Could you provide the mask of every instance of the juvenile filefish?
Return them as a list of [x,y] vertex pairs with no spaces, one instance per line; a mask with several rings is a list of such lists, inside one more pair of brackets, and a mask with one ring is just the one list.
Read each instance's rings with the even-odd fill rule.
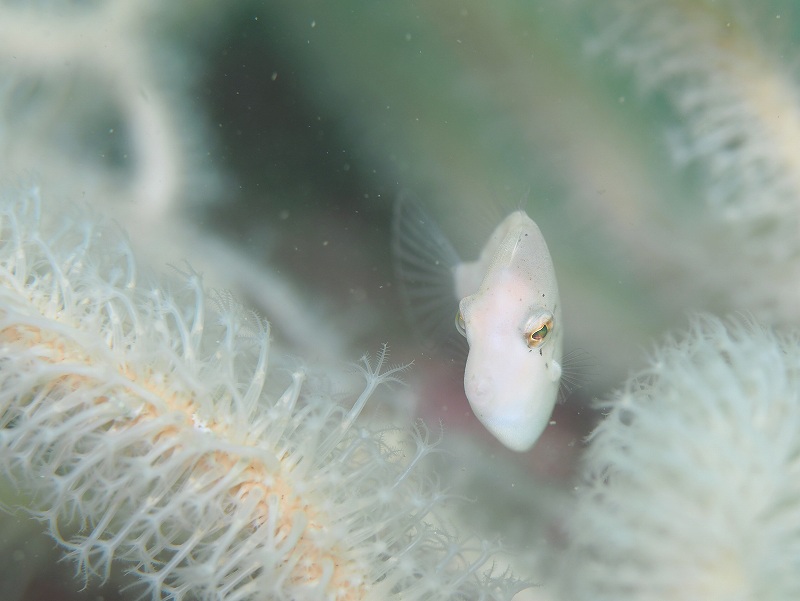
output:
[[415,201],[405,195],[395,205],[392,243],[395,267],[410,314],[418,329],[429,335],[442,336],[444,323],[452,330],[455,315],[455,329],[465,337],[469,347],[464,376],[464,389],[472,410],[486,429],[508,448],[521,452],[530,449],[546,427],[557,398],[561,376],[563,334],[559,296],[553,264],[546,243],[537,225],[522,209],[511,213],[495,228],[475,262],[462,262],[451,244]]

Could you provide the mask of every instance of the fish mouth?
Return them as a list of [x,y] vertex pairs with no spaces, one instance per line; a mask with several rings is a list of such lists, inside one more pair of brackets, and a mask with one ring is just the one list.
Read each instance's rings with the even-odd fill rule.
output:
[[510,449],[517,452],[525,452],[531,449],[539,438],[548,422],[545,420],[540,427],[531,428],[529,423],[523,426],[518,422],[510,421],[506,419],[496,421],[492,420],[481,421],[485,428],[499,441],[505,446]]

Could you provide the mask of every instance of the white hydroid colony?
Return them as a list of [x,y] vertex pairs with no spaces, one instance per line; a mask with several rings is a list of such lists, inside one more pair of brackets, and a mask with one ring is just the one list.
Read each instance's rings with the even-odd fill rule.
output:
[[796,336],[784,337],[748,321],[724,323],[710,316],[696,322],[692,332],[679,342],[668,341],[645,372],[632,379],[607,407],[611,410],[592,436],[576,509],[569,524],[572,539],[562,577],[563,599],[600,601],[735,600],[781,601],[800,598],[800,346]]
[[366,385],[349,410],[334,402],[329,390],[304,369],[272,366],[267,324],[223,295],[205,293],[199,275],[188,270],[177,281],[161,283],[139,273],[128,245],[116,228],[101,226],[85,217],[42,211],[36,190],[0,200],[0,468],[33,497],[30,506],[75,560],[84,578],[108,576],[112,560],[117,560],[147,586],[153,598],[245,599],[508,599],[519,587],[515,581],[482,574],[491,552],[488,543],[467,548],[433,525],[444,496],[419,466],[431,448],[421,428],[410,432],[405,456],[387,445],[382,434],[355,424],[357,416],[378,385],[394,379],[397,368],[385,370],[383,353],[375,365],[362,362]]

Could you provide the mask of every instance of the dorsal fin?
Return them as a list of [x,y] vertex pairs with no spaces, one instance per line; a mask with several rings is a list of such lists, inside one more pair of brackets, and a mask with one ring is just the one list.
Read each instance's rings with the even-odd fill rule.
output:
[[455,296],[454,269],[460,262],[458,254],[435,222],[424,210],[410,192],[402,192],[395,203],[392,230],[392,250],[395,272],[407,316],[420,340],[430,346],[449,346],[448,342],[460,337],[455,330],[454,322],[459,300]]

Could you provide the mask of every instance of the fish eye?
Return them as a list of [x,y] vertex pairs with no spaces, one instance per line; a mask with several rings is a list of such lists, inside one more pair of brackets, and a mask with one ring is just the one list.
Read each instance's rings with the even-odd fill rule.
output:
[[466,337],[466,326],[464,318],[462,313],[460,309],[456,312],[455,321],[455,326],[457,330],[462,336]]
[[528,327],[525,328],[525,340],[528,347],[532,349],[541,346],[544,342],[546,338],[553,328],[553,315],[546,311],[545,314],[541,315],[534,319],[529,321]]

